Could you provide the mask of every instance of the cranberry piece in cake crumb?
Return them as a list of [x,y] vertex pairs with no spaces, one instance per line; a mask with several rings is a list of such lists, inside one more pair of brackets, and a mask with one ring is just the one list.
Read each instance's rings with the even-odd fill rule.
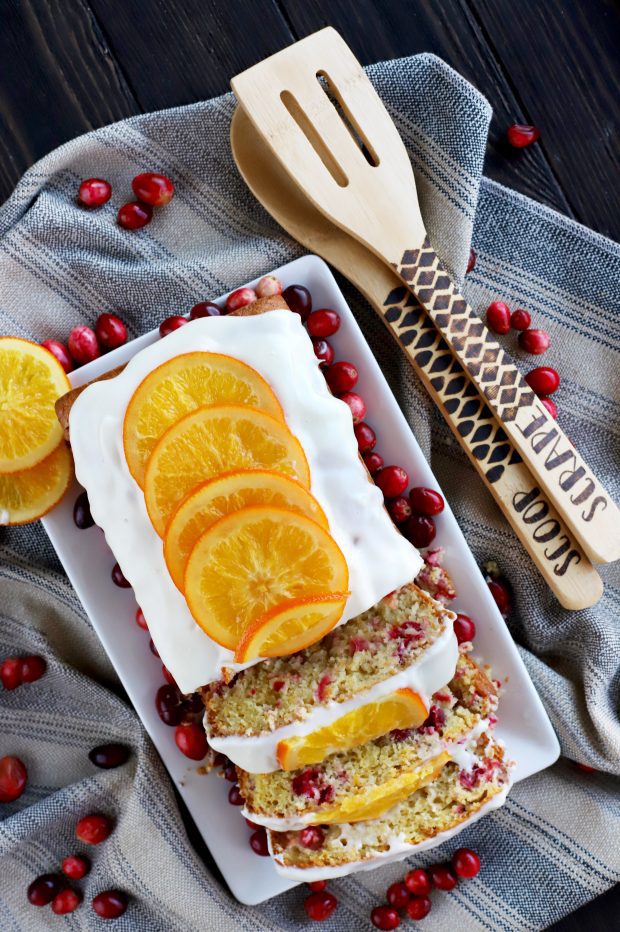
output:
[[371,922],[378,930],[392,930],[397,928],[400,924],[400,916],[395,908],[388,906],[380,906],[373,909],[371,913]]
[[[337,907],[338,902],[335,896],[328,892],[319,891],[311,894],[304,901],[304,908],[309,919],[316,921],[324,921],[331,916]],[[310,884],[311,888],[314,885]]]
[[324,845],[324,831],[318,826],[311,825],[306,827],[299,832],[299,844],[302,846],[311,850],[318,850]]
[[459,848],[454,853],[451,860],[453,870],[458,877],[469,879],[477,876],[481,868],[481,864],[479,856],[472,850],[467,848]]
[[325,698],[327,694],[328,687],[332,680],[330,674],[325,674],[320,680],[317,687],[317,698],[322,702]]

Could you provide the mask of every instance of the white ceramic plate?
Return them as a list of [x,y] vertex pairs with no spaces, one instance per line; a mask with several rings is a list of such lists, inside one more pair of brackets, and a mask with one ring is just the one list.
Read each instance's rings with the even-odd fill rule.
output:
[[[215,775],[198,775],[196,767],[177,750],[171,729],[161,722],[154,706],[155,691],[163,683],[160,662],[148,649],[148,635],[134,623],[136,604],[131,591],[117,588],[109,579],[114,559],[99,529],[77,530],[71,517],[78,490],[77,486],[53,512],[43,519],[43,524],[127,692],[236,899],[253,906],[295,885],[278,877],[269,859],[256,856],[248,845],[249,830],[237,809],[226,802],[230,784]],[[445,548],[445,564],[455,582],[459,597],[451,606],[473,615],[478,626],[474,654],[492,665],[493,674],[506,683],[500,705],[497,734],[505,742],[508,757],[516,760],[515,780],[520,780],[551,765],[560,754],[557,738],[508,631],[448,504],[439,520],[436,544]],[[439,487],[388,385],[326,263],[314,256],[305,256],[273,272],[285,286],[299,282],[310,289],[314,307],[331,307],[339,312],[342,323],[333,343],[337,359],[351,360],[359,370],[359,391],[368,405],[367,419],[378,435],[377,448],[387,462],[403,465],[417,485]],[[160,338],[157,329],[70,374],[74,388],[129,360],[139,350]]]

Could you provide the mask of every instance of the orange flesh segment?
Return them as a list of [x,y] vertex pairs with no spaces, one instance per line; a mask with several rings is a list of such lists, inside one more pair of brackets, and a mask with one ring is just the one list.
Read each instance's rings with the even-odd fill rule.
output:
[[0,475],[0,512],[6,520],[2,522],[9,525],[25,524],[36,520],[48,513],[63,497],[73,476],[73,463],[71,453],[63,440],[57,448],[44,460],[27,470]]
[[237,648],[234,659],[238,663],[244,663],[259,657],[273,657],[286,656],[303,649],[319,640],[334,627],[342,616],[348,596],[346,593],[293,601],[282,606],[278,605],[254,621],[245,632]]

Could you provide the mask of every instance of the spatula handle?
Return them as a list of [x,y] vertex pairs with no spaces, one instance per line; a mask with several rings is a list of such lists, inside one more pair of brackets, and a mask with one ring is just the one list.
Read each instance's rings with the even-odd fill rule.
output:
[[[449,346],[453,355],[467,371],[481,396],[485,398],[510,439],[537,480],[539,486],[591,559],[604,564],[620,558],[620,511],[571,443],[524,380],[519,371],[457,289],[427,238],[420,249],[404,251],[396,272],[420,302]],[[405,344],[416,332],[407,333],[407,325],[404,319],[399,327],[399,339]],[[467,429],[464,422],[459,429]]]

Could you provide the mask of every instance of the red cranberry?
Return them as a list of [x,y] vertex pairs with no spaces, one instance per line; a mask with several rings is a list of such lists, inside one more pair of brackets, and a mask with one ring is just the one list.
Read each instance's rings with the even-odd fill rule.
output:
[[429,867],[428,870],[432,884],[438,889],[445,891],[450,891],[457,885],[457,878],[452,870],[449,866],[441,864],[436,864]]
[[335,334],[338,330],[340,326],[340,317],[336,311],[329,309],[320,309],[310,313],[306,321],[306,326],[310,336],[322,338],[329,337]]
[[527,146],[538,140],[540,136],[540,132],[538,128],[532,125],[515,123],[507,128],[507,138],[510,145],[516,148],[522,148]]
[[113,826],[112,821],[106,816],[99,814],[91,814],[80,819],[76,826],[76,837],[81,841],[87,844],[96,845],[106,840],[112,832]]
[[0,803],[8,803],[17,800],[23,793],[26,787],[28,774],[26,767],[20,759],[12,755],[8,755],[0,758]]
[[159,658],[160,656],[155,644],[152,638],[150,638],[149,641],[149,648],[150,652],[156,657]]
[[171,180],[162,174],[148,172],[139,174],[133,178],[131,183],[132,189],[137,198],[144,203],[154,207],[166,206],[171,200],[174,194],[174,186]]
[[144,630],[148,630],[148,626],[145,617],[141,608],[138,608],[135,615],[135,619],[136,623],[140,628]]
[[189,317],[192,320],[213,316],[221,316],[222,312],[219,306],[212,302],[204,301],[198,303],[192,307]]
[[371,452],[363,455],[364,462],[371,476],[374,476],[384,465],[384,459],[377,452]]
[[397,525],[399,525],[406,521],[412,514],[412,509],[408,499],[404,496],[398,496],[400,497],[388,501],[386,507],[393,521]]
[[358,444],[358,448],[361,453],[366,453],[373,449],[376,444],[376,435],[374,431],[369,425],[363,422],[354,425],[354,433]]
[[165,679],[168,684],[178,688],[176,681],[166,666],[162,664],[162,673]]
[[312,310],[312,301],[310,293],[307,288],[301,285],[290,285],[281,293],[290,310],[300,315],[304,323]]
[[476,629],[475,624],[469,616],[463,613],[458,613],[455,621],[454,622],[454,631],[458,643],[461,644],[467,642],[473,641],[476,633]]
[[358,423],[363,420],[366,414],[366,405],[360,395],[354,392],[346,392],[340,396],[340,400],[346,403],[350,408],[354,424]]
[[518,340],[519,347],[526,352],[535,355],[543,354],[549,347],[551,342],[549,334],[546,331],[538,329],[530,329],[522,331],[519,335]]
[[317,689],[317,697],[321,703],[326,697],[329,685],[332,681],[332,678],[330,674],[324,674],[321,678],[318,684]]
[[314,892],[320,892],[324,890],[327,885],[327,881],[323,880],[319,880],[317,881],[311,882],[307,884],[310,890]]
[[408,917],[414,921],[423,919],[430,912],[432,904],[429,897],[425,895],[411,898],[406,907]]
[[90,178],[83,181],[80,185],[78,195],[79,200],[84,206],[91,207],[98,207],[108,202],[112,194],[112,188],[110,184],[107,180],[95,178]]
[[29,683],[37,681],[45,674],[47,667],[45,659],[36,655],[29,655],[21,659],[21,677],[22,683]]
[[517,309],[510,315],[510,324],[513,329],[519,331],[525,331],[531,326],[531,316],[529,312],[523,309]]
[[480,858],[473,850],[466,848],[459,848],[454,853],[451,860],[452,867],[457,876],[463,878],[467,879],[475,877],[479,873],[481,866]]
[[113,582],[117,587],[124,588],[131,588],[130,584],[124,576],[120,567],[118,563],[115,563],[112,569],[111,573],[111,577]]
[[68,342],[69,351],[73,359],[80,365],[88,363],[92,361],[100,356],[100,349],[95,332],[89,326],[81,325],[72,329],[69,335]]
[[257,300],[256,292],[252,288],[242,287],[232,292],[226,300],[226,310],[229,312],[237,310],[251,304]]
[[410,871],[405,875],[404,882],[410,893],[416,896],[427,896],[431,891],[432,885],[428,874],[425,869],[418,868]]
[[230,787],[228,795],[228,800],[231,805],[238,806],[242,806],[244,803],[244,799],[242,795],[238,785],[234,783],[234,785]]
[[105,350],[113,350],[124,344],[127,340],[127,330],[124,323],[118,316],[108,313],[102,313],[96,322],[95,331],[100,347]]
[[127,746],[117,743],[109,743],[97,746],[90,751],[88,755],[90,761],[97,767],[103,769],[111,769],[123,765],[128,759],[130,754],[130,750]]
[[260,856],[269,856],[269,853],[267,835],[265,829],[262,827],[253,832],[249,839],[250,846],[255,853]]
[[307,826],[299,832],[299,842],[302,846],[311,850],[318,850],[324,845],[324,832],[319,826]]
[[352,363],[344,361],[339,361],[326,369],[324,373],[327,382],[331,390],[335,395],[339,396],[352,390],[358,381],[358,372],[356,368]]
[[475,267],[476,263],[477,255],[473,247],[470,250],[469,256],[466,269],[466,274],[472,271]]
[[495,579],[491,579],[487,581],[488,587],[496,603],[501,614],[506,618],[510,609],[510,597],[507,586],[503,581]]
[[244,819],[249,828],[253,830],[257,830],[262,827],[261,826],[247,818]]
[[595,773],[596,769],[586,764],[578,762],[574,762],[576,768],[583,772],[588,774]]
[[223,769],[223,775],[225,779],[229,782],[237,783],[238,776],[235,765],[230,763]]
[[130,202],[123,205],[119,210],[117,216],[117,221],[120,226],[126,229],[133,230],[142,228],[151,222],[152,218],[152,207],[148,204],[137,202]]
[[175,741],[178,748],[184,755],[192,760],[201,760],[206,756],[208,749],[208,745],[205,732],[203,726],[197,723],[186,724],[178,725],[175,730]]
[[197,693],[193,693],[184,697],[183,703],[185,716],[187,722],[194,722],[199,715],[201,720],[204,716],[204,705],[200,695]]
[[72,912],[80,905],[82,898],[81,894],[72,889],[65,889],[56,894],[51,904],[51,909],[55,914],[64,915]]
[[268,275],[261,278],[256,287],[256,293],[259,298],[269,297],[282,294],[282,286],[280,281],[273,275]]
[[160,324],[159,331],[162,338],[183,326],[189,322],[186,317],[179,315],[171,315]]
[[48,350],[56,359],[66,373],[71,372],[74,368],[72,359],[67,348],[59,341],[51,339],[42,342],[42,346]]
[[540,396],[547,396],[554,393],[559,388],[561,380],[558,372],[552,367],[541,366],[534,369],[525,375],[525,381],[536,394]]
[[444,510],[445,504],[444,500],[441,494],[435,490],[422,487],[416,487],[411,489],[409,496],[409,500],[414,513],[428,517],[433,517],[439,514]]
[[392,884],[391,884],[387,891],[386,898],[390,906],[399,909],[405,908],[410,898],[410,894],[406,885],[402,882],[397,882]]
[[371,913],[371,921],[374,926],[380,930],[392,930],[397,928],[400,924],[400,917],[396,909],[388,906],[380,906],[373,909]]
[[22,659],[17,657],[7,657],[2,663],[0,667],[0,679],[4,689],[11,690],[16,688],[22,684]]
[[418,549],[429,546],[435,537],[436,533],[436,527],[433,519],[425,516],[413,515],[402,525],[402,532],[407,539]]
[[114,919],[119,917],[125,913],[128,905],[128,897],[124,892],[117,890],[108,890],[100,893],[92,899],[92,907],[95,913],[100,917],[106,919]]
[[31,882],[28,887],[27,894],[28,901],[33,905],[39,907],[47,906],[62,888],[65,882],[63,877],[58,874],[49,873],[41,875]]
[[156,695],[155,702],[156,708],[160,718],[167,726],[178,726],[181,722],[183,711],[183,696],[177,687],[168,684],[164,684],[158,688]]
[[338,903],[337,899],[333,894],[326,891],[320,891],[310,894],[304,901],[304,908],[309,919],[313,921],[324,921],[331,916],[337,907]]
[[61,865],[63,873],[68,877],[74,880],[82,879],[89,871],[91,866],[89,861],[86,857],[79,855],[72,855],[64,858]]
[[321,339],[313,338],[312,341],[314,352],[318,360],[321,367],[330,366],[334,358],[334,350],[330,343],[325,339]]
[[94,521],[92,517],[87,493],[84,490],[77,498],[74,505],[73,514],[73,519],[75,526],[79,529],[88,529],[94,525]]
[[488,328],[498,334],[504,335],[508,333],[510,329],[510,310],[507,304],[501,301],[494,301],[488,306],[486,318]]
[[407,472],[402,467],[392,465],[384,467],[377,472],[374,477],[374,481],[383,493],[385,498],[395,498],[401,495],[407,487],[409,481]]
[[544,396],[539,399],[541,403],[549,413],[554,420],[557,419],[557,407],[554,401],[548,397]]

